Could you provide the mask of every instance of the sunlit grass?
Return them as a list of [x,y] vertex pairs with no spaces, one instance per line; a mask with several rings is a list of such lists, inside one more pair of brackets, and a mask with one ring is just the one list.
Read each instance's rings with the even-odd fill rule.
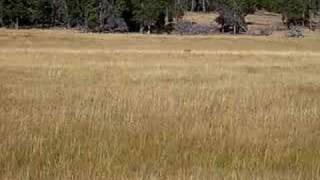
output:
[[[0,179],[252,179],[320,179],[320,64],[319,57],[315,55],[277,54],[272,55],[232,54],[237,48],[229,42],[231,37],[190,37],[147,37],[136,35],[96,35],[74,34],[69,32],[13,31],[1,30],[0,37],[8,41],[0,41],[2,49],[0,56]],[[245,45],[250,45],[253,50],[268,51],[308,51],[308,41],[317,45],[316,37],[303,40],[271,39],[242,37],[233,41],[242,44],[238,51],[250,49]],[[191,53],[203,50],[212,51],[216,49],[206,45],[214,44],[215,40],[222,43],[220,50],[229,50],[230,54]],[[104,50],[121,49],[138,49],[141,53],[115,52],[107,52],[87,53],[96,49]],[[166,50],[178,51],[190,48],[192,52],[166,53]],[[58,49],[66,51],[35,51],[39,49]],[[160,53],[143,53],[143,50],[163,51]],[[67,50],[79,50],[79,53],[71,53]],[[35,50],[22,52],[22,48]],[[261,46],[263,41],[267,42],[265,48]],[[190,47],[187,42],[194,42]]]

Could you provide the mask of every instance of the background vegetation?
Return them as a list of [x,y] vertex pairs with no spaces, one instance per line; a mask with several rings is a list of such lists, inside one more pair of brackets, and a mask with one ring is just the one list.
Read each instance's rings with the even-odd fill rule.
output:
[[255,9],[266,9],[273,12],[279,12],[294,23],[298,20],[308,21],[311,14],[319,11],[320,4],[318,0],[0,0],[0,26],[15,27],[23,26],[34,27],[50,27],[54,26],[75,27],[80,27],[85,30],[100,31],[146,31],[150,32],[152,29],[157,32],[165,30],[166,26],[169,22],[175,21],[181,17],[185,11],[202,11],[206,12],[215,10],[221,12],[222,24],[226,24],[231,27],[235,26],[234,30],[238,31],[246,25],[243,21],[245,15],[254,12]]

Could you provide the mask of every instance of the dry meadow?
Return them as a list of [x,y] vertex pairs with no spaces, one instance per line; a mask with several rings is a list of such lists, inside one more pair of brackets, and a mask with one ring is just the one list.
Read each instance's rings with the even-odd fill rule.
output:
[[1,29],[0,34],[0,179],[30,179],[34,180],[47,179],[178,179],[182,180],[197,179],[222,179],[233,180],[244,179],[283,179],[287,180],[298,179],[320,180],[320,35],[309,35],[304,39],[293,39],[269,37],[227,36],[161,36],[90,34],[83,34],[60,30],[54,31],[29,30],[15,31]]

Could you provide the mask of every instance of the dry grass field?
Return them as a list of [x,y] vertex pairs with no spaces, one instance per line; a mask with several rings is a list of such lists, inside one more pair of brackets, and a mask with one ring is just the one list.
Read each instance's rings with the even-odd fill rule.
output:
[[197,179],[228,179],[233,180],[244,179],[283,179],[288,180],[297,179],[320,179],[320,35],[308,36],[304,39],[292,39],[268,37],[228,36],[163,36],[83,34],[63,31],[42,31],[38,30],[12,31],[1,29],[0,34],[0,179],[121,179],[178,179],[182,180]]

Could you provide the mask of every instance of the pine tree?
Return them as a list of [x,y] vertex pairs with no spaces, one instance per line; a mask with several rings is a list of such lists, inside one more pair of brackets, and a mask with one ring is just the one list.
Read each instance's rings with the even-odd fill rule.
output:
[[84,12],[83,4],[81,0],[66,0],[67,7],[68,11],[67,23],[69,27],[79,26],[83,25],[84,17],[83,10]]
[[68,17],[69,19],[69,14],[66,0],[53,0],[53,13],[54,25],[67,25],[69,28]]
[[4,12],[3,1],[0,1],[0,27],[4,26],[4,24],[3,19],[4,13],[3,10]]
[[33,0],[33,6],[32,21],[33,19],[34,23],[39,24],[43,26],[51,26],[53,23],[53,4],[52,0]]
[[155,25],[156,25],[157,21],[159,21],[162,14],[165,14],[168,1],[162,0],[136,0],[134,1],[135,7],[133,13],[134,14],[134,18],[140,25],[140,32],[143,32],[144,29],[147,28],[147,32],[151,34],[151,27]]
[[280,0],[257,0],[256,2],[257,8],[262,9],[263,9],[273,12],[279,12],[280,10]]
[[12,26],[13,25],[18,29],[20,24],[25,25],[26,25],[30,24],[31,16],[32,13],[30,8],[31,6],[31,1],[27,0],[3,0],[2,2],[3,8],[3,12],[2,10],[3,15],[3,19],[4,23]]
[[288,18],[291,19],[299,19],[304,17],[305,11],[305,5],[304,0],[288,0],[287,10],[288,12]]
[[307,10],[307,5],[305,1],[303,0],[283,0],[282,3],[282,12],[284,21],[287,25],[289,29],[291,26],[295,26],[299,24],[302,25],[304,25],[306,12]]
[[88,1],[84,2],[84,8],[85,28],[94,29],[98,26],[98,20],[97,7],[98,9],[97,1],[95,0],[86,0]]
[[219,17],[216,19],[217,23],[221,24],[221,28],[222,32],[232,30],[234,34],[240,33],[242,31],[246,31],[247,29],[247,25],[245,21],[245,16],[255,11],[255,1],[253,0],[218,0],[216,5],[218,8],[219,13]]

